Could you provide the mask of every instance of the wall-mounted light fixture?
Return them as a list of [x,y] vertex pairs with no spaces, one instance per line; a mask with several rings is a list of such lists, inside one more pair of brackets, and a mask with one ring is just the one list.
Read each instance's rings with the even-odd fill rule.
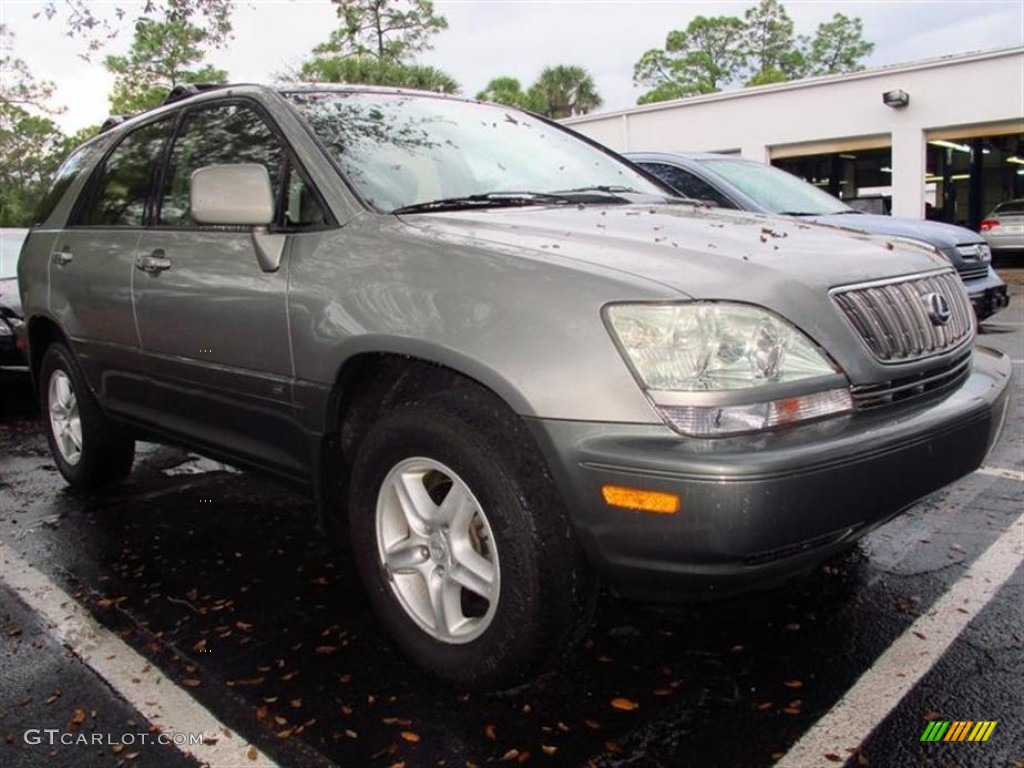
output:
[[903,108],[909,105],[910,98],[908,93],[902,90],[893,90],[882,93],[883,102],[885,105],[894,108]]

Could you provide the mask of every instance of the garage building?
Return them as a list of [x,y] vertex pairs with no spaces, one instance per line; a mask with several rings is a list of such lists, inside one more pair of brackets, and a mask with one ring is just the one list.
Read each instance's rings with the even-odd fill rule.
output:
[[796,174],[863,210],[953,222],[976,230],[985,214],[1001,201],[1024,196],[1024,46],[1015,46],[837,75],[818,77],[640,106],[631,109],[569,118],[563,123],[618,151],[727,152],[770,163]]

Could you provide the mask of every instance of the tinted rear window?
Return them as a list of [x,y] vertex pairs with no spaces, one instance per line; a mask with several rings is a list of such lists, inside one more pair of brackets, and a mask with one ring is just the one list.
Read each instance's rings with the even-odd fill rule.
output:
[[78,148],[67,157],[53,176],[49,190],[40,202],[34,214],[33,221],[34,225],[41,225],[49,218],[67,190],[82,171],[88,164],[94,146],[90,145]]
[[1024,214],[1024,199],[1004,202],[996,206],[995,212],[1001,214]]

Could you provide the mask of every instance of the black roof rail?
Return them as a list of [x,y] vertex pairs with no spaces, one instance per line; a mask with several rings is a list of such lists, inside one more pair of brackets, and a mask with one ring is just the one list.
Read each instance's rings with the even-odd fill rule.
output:
[[128,116],[124,115],[111,115],[102,124],[98,133],[103,133],[108,131],[128,120]]
[[162,103],[165,105],[179,101],[209,90],[228,87],[228,84],[212,83],[186,83],[174,86],[168,94]]

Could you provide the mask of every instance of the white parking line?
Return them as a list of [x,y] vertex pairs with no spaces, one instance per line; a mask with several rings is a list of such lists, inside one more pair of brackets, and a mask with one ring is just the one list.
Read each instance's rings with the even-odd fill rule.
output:
[[100,625],[70,596],[0,539],[0,580],[8,586],[49,625],[49,629],[61,642],[152,723],[168,734],[204,734],[204,744],[176,744],[178,749],[191,755],[204,764],[226,768],[241,766],[256,768],[278,768],[276,763],[222,723],[207,709],[112,633]]
[[1024,471],[1013,470],[987,466],[982,466],[975,473],[1007,479],[1015,480],[1024,482]]
[[[776,768],[814,768],[828,764],[826,755],[835,755],[845,760],[896,707],[902,699],[937,662],[967,625],[988,603],[1024,560],[1024,514],[1016,519],[941,598],[888,648],[831,710],[804,734],[777,764]],[[907,733],[907,739],[917,740],[919,733]]]

